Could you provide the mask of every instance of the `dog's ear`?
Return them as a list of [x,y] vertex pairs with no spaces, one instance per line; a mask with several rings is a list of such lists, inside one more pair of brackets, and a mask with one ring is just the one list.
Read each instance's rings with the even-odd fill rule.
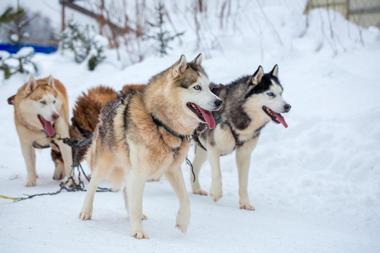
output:
[[185,71],[187,67],[187,63],[186,59],[184,55],[181,55],[180,59],[176,62],[172,68],[172,73],[173,77],[177,77],[183,74]]
[[278,77],[278,73],[279,69],[277,64],[275,65],[274,66],[270,73],[272,76]]
[[203,57],[201,53],[199,53],[194,59],[192,62],[197,65],[199,66],[203,63],[202,62]]
[[10,105],[14,105],[15,100],[15,96],[17,95],[14,95],[10,97],[7,99],[8,104]]
[[54,79],[55,78],[51,75],[49,75],[48,80],[48,85],[52,87],[53,88],[55,88]]
[[264,75],[263,66],[262,68],[261,64],[252,76],[250,80],[250,83],[249,84],[254,86],[261,82],[261,80]]
[[33,76],[34,75],[30,75],[30,77],[28,81],[24,90],[24,95],[26,96],[33,92],[36,87],[37,87],[37,83]]
[[209,86],[210,86],[210,88],[211,92],[218,96],[219,95],[221,90],[223,86],[222,84],[216,84],[211,82]]

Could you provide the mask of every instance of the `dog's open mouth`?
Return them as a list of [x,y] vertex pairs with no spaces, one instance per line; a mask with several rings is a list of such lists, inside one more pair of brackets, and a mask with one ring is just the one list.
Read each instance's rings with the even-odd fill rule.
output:
[[45,120],[41,115],[38,115],[38,118],[42,126],[45,133],[48,137],[52,138],[56,135],[56,131],[53,125],[54,124],[49,121]]
[[215,120],[211,112],[203,109],[197,105],[189,102],[189,103],[186,104],[189,109],[194,113],[195,113],[200,120],[205,123],[207,123],[208,127],[211,129],[215,128],[216,124]]
[[265,113],[271,118],[271,120],[278,124],[280,124],[281,123],[286,129],[288,126],[288,125],[285,120],[283,116],[279,113],[275,112],[269,108],[265,106],[262,107],[262,108]]

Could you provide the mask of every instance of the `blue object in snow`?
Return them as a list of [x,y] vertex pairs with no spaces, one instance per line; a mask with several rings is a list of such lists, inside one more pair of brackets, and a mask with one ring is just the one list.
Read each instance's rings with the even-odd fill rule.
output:
[[56,52],[58,47],[53,45],[49,45],[29,44],[21,44],[17,45],[6,43],[0,43],[0,51],[6,51],[12,54],[17,53],[21,48],[26,47],[32,47],[36,53],[40,53],[49,54]]

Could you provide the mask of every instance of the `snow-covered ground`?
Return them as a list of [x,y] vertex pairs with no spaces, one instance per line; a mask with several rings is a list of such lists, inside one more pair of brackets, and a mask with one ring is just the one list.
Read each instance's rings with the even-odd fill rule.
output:
[[[96,193],[93,220],[85,222],[79,221],[78,216],[85,193],[62,193],[56,196],[41,197],[16,203],[0,199],[0,252],[233,252],[380,252],[380,104],[380,63],[380,32],[373,28],[362,30],[362,43],[356,26],[346,22],[338,15],[333,15],[335,38],[327,36],[328,24],[321,21],[325,12],[311,13],[308,29],[304,25],[304,17],[285,7],[268,6],[264,9],[282,42],[275,39],[272,31],[261,23],[257,31],[247,29],[245,33],[218,37],[223,50],[210,51],[204,65],[212,81],[226,83],[245,74],[251,74],[261,63],[268,72],[275,62],[280,65],[280,78],[285,89],[284,96],[292,106],[292,111],[287,115],[288,129],[272,124],[266,127],[253,154],[249,184],[250,197],[257,209],[253,212],[243,211],[238,208],[237,173],[233,155],[221,158],[224,197],[216,204],[208,197],[191,195],[192,218],[188,232],[184,235],[174,228],[176,211],[178,207],[177,199],[166,181],[148,183],[145,190],[144,211],[148,217],[143,226],[152,239],[139,242],[129,236],[130,226],[123,204],[121,193]],[[186,43],[164,58],[150,57],[140,63],[121,70],[109,61],[103,64],[94,72],[88,72],[85,65],[75,65],[70,58],[59,54],[35,56],[41,68],[40,77],[52,74],[67,86],[72,105],[78,95],[89,87],[99,84],[109,85],[117,89],[126,83],[146,82],[149,77],[170,65],[184,52],[191,59],[197,53]],[[13,123],[12,107],[6,104],[6,98],[14,93],[27,77],[16,76],[0,84],[0,194],[19,196],[23,194],[54,191],[58,188],[58,183],[52,180],[53,166],[48,151],[38,151],[38,185],[32,189],[24,187],[26,172]],[[200,175],[201,184],[205,190],[210,187],[210,168],[206,163]],[[189,193],[189,167],[183,166]],[[246,10],[241,18],[248,17]]]

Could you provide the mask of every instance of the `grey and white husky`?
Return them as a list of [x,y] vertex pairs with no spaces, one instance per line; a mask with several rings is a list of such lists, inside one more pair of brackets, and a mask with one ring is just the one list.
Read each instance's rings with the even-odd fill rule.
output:
[[195,194],[208,195],[200,186],[198,174],[203,163],[208,159],[212,169],[212,183],[210,191],[210,195],[214,201],[218,201],[222,196],[222,188],[220,164],[220,156],[229,154],[236,150],[236,161],[238,170],[239,182],[239,203],[241,209],[254,210],[254,206],[250,202],[247,189],[248,183],[248,176],[250,164],[250,156],[256,145],[261,131],[270,120],[287,128],[288,126],[281,113],[289,113],[291,106],[282,98],[283,88],[278,78],[278,67],[276,64],[270,73],[264,73],[263,69],[260,65],[252,76],[245,76],[227,85],[219,85],[213,84],[212,91],[224,101],[222,110],[213,113],[218,122],[215,129],[211,129],[203,130],[199,128],[194,134],[193,137],[196,143],[193,163],[195,178],[191,175],[192,192]]

